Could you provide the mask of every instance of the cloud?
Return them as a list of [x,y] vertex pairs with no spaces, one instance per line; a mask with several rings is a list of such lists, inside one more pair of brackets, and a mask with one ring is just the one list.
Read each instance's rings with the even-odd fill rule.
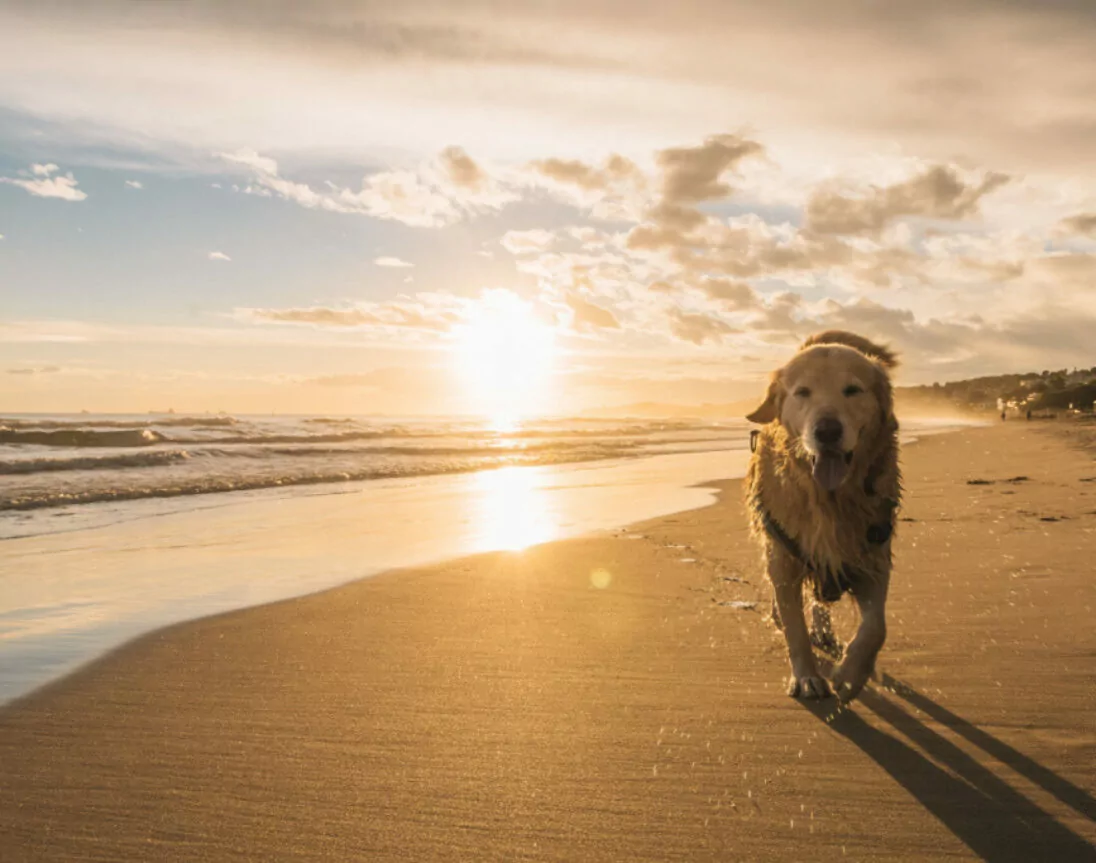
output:
[[701,345],[709,341],[717,342],[729,335],[740,331],[716,316],[704,313],[694,312],[688,312],[675,308],[670,311],[669,320],[671,333],[677,338],[697,345]]
[[515,194],[497,182],[459,148],[450,147],[443,150],[435,162],[425,164],[414,170],[388,170],[366,175],[359,189],[338,186],[329,182],[326,189],[318,190],[305,183],[293,181],[281,176],[277,161],[248,148],[219,154],[225,161],[249,169],[254,183],[239,189],[243,193],[279,197],[311,209],[320,209],[338,213],[365,215],[418,227],[443,227],[475,214],[497,209],[518,198]]
[[[750,0],[693,0],[684,6],[622,15],[619,0],[571,0],[530,6],[503,20],[488,0],[451,4],[408,0],[363,6],[347,2],[251,4],[249,14],[230,14],[222,4],[42,3],[7,4],[0,14],[8,45],[0,60],[3,104],[78,129],[82,134],[216,151],[250,141],[267,151],[377,155],[380,149],[426,155],[452,141],[494,156],[524,160],[549,152],[576,158],[608,139],[646,150],[717,128],[729,116],[746,118],[786,148],[825,166],[833,155],[892,143],[935,160],[959,153],[1015,171],[1045,168],[1080,171],[1096,164],[1091,94],[1096,65],[1090,49],[1096,28],[1092,5],[1075,0],[1044,3],[984,0],[969,3],[865,4],[861,1],[755,3]],[[277,105],[266,101],[276,87]]]
[[374,328],[435,333],[446,333],[461,320],[460,303],[456,298],[445,295],[422,293],[413,298],[402,299],[381,303],[364,303],[343,307],[320,306],[300,308],[270,309],[237,309],[237,317],[259,323],[295,324],[337,329],[354,328]]
[[600,167],[575,159],[550,158],[535,160],[527,166],[526,177],[529,183],[572,205],[588,211],[593,218],[608,220],[631,220],[641,207],[647,196],[648,178],[635,162],[620,154],[614,153],[608,156]]
[[71,202],[80,202],[88,197],[86,193],[78,188],[78,182],[71,173],[61,176],[54,176],[59,169],[57,165],[51,164],[32,164],[28,173],[39,179],[0,177],[0,183],[17,186],[37,197],[54,198]]
[[208,253],[208,259],[212,261],[223,261],[227,262],[232,260],[230,256],[220,251],[212,251]]
[[45,366],[12,368],[8,369],[6,373],[14,375],[28,376],[59,373],[63,370],[58,366]]
[[501,245],[513,255],[532,253],[545,251],[555,243],[555,236],[552,232],[542,229],[532,229],[523,231],[513,230],[507,231],[500,241]]
[[738,310],[756,308],[759,304],[758,294],[748,283],[723,279],[705,279],[700,286],[705,294],[729,308]]
[[1062,220],[1059,224],[1060,228],[1066,233],[1092,237],[1096,240],[1096,213],[1081,213]]
[[143,182],[136,180],[125,180],[125,186],[134,189],[139,190],[144,188]]
[[449,198],[423,180],[418,174],[408,171],[389,171],[368,176],[364,179],[361,190],[356,193],[344,188],[338,192],[332,208],[343,212],[367,214],[376,218],[395,220],[415,227],[440,227],[460,220],[461,212]]
[[377,266],[388,268],[410,268],[415,265],[397,257],[385,256],[375,258],[373,263]]
[[575,292],[569,292],[565,297],[565,301],[572,314],[572,327],[578,331],[590,331],[608,329],[621,329],[621,324],[617,318],[610,310],[590,302]]
[[852,197],[834,191],[822,190],[811,195],[806,208],[806,222],[808,230],[818,234],[877,235],[896,220],[906,217],[921,217],[933,219],[958,220],[977,215],[979,202],[986,195],[1008,182],[1010,178],[1003,173],[989,172],[977,181],[966,182],[952,166],[934,165],[906,181],[872,189],[864,196]]
[[696,203],[721,199],[730,196],[732,189],[724,180],[724,176],[746,158],[763,154],[763,148],[759,143],[730,134],[709,137],[701,146],[664,149],[656,155],[656,161],[663,173],[662,188],[663,201],[671,204]]
[[699,209],[698,204],[720,200],[732,195],[733,189],[726,179],[727,174],[738,169],[744,160],[765,154],[764,148],[758,142],[728,134],[709,137],[699,146],[670,148],[658,152],[655,159],[661,173],[659,198],[646,210],[644,223],[633,229],[626,240],[632,250],[653,250],[676,247],[680,254],[687,254],[687,249],[703,241],[697,233],[714,222],[710,216]]
[[606,191],[620,182],[639,178],[641,173],[635,164],[626,157],[614,153],[609,156],[601,168],[594,167],[577,160],[551,158],[533,161],[531,169],[549,180],[564,186],[574,186],[587,191]]
[[225,152],[220,154],[221,158],[228,162],[248,167],[258,174],[273,177],[277,177],[279,170],[277,161],[271,158],[262,156],[252,148],[242,148],[233,152]]
[[451,146],[444,149],[439,156],[439,162],[448,179],[456,186],[478,192],[485,190],[491,180],[486,172],[460,147]]

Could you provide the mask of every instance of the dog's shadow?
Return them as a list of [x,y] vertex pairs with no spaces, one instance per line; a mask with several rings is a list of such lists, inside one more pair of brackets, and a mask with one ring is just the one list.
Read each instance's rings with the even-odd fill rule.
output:
[[835,701],[802,702],[813,714],[868,755],[975,853],[985,861],[1022,861],[1045,860],[1096,861],[1096,847],[1047,813],[962,749],[927,726],[912,712],[917,709],[1036,785],[1089,820],[1096,821],[1096,801],[1090,793],[951,712],[909,686],[885,674],[879,683],[906,704],[891,700],[871,688],[863,690],[856,703],[864,706],[893,729],[894,734],[875,728],[850,708],[835,708]]

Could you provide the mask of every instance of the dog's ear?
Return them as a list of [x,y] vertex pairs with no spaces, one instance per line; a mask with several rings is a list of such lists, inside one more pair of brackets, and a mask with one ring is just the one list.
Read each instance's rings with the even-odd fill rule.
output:
[[885,366],[880,363],[875,363],[875,374],[872,386],[873,394],[880,408],[882,426],[886,427],[893,417],[893,395],[890,377]]
[[747,420],[759,424],[766,424],[779,418],[783,399],[783,387],[778,373],[773,375],[769,384],[766,398],[762,404],[752,412],[746,416]]

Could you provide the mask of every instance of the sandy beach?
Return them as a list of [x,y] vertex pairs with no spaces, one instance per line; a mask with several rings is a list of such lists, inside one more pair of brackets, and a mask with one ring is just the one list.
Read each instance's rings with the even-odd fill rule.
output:
[[[0,860],[472,860],[1096,860],[1096,578],[1096,466],[1091,425],[1008,422],[923,440],[905,450],[906,501],[899,526],[888,641],[880,660],[880,678],[851,709],[838,713],[832,700],[811,708],[784,696],[784,642],[767,620],[768,590],[747,532],[738,481],[721,481],[716,504],[610,532],[385,574],[314,595],[185,623],[151,634],[0,710]],[[846,600],[836,616],[839,634],[848,636],[854,621]]]

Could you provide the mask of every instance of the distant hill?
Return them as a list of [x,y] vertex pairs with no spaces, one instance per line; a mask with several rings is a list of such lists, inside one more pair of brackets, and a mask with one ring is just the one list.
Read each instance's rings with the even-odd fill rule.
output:
[[[895,388],[896,410],[900,417],[921,414],[938,416],[944,413],[969,414],[1000,410],[999,403],[1013,410],[1067,410],[1071,405],[1077,410],[1092,410],[1096,397],[1096,367],[1089,369],[1060,370],[990,376],[926,385]],[[642,402],[583,411],[582,416],[602,418],[742,419],[757,406],[762,395],[760,385],[757,398],[725,403],[709,403],[694,405],[652,402]]]
[[898,388],[898,398],[905,404],[911,406],[950,405],[957,408],[973,411],[998,411],[1002,405],[1012,410],[1067,410],[1071,405],[1077,410],[1092,410],[1096,395],[1096,367],[1089,369],[1081,369],[1034,372],[983,377],[922,386]]

